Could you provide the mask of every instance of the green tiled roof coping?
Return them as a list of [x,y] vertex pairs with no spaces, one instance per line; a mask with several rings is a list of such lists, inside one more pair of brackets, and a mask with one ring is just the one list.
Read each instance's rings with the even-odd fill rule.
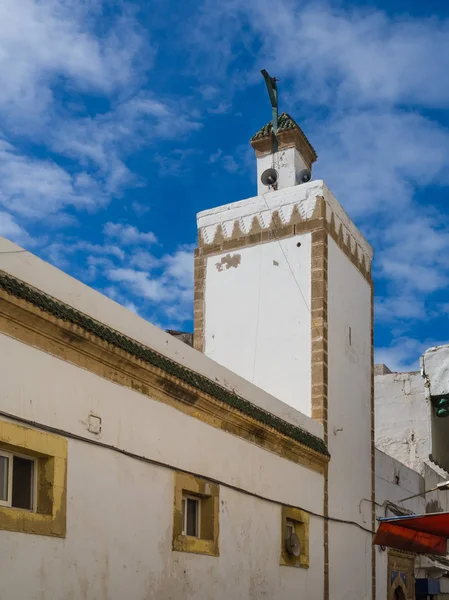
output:
[[[307,137],[299,126],[289,114],[284,112],[279,115],[278,120],[278,132],[289,130],[297,129],[304,138],[315,155],[316,153],[313,147],[310,143]],[[270,136],[272,129],[272,121],[263,126],[250,140],[253,141],[264,138]]]
[[80,327],[87,332],[153,366],[162,370],[183,382],[268,426],[273,428],[284,435],[307,446],[324,455],[329,456],[327,448],[323,440],[301,428],[290,423],[253,404],[240,396],[216,383],[204,376],[191,370],[147,347],[75,309],[57,300],[13,277],[0,272],[0,289],[17,298],[27,301],[41,310],[57,318]]

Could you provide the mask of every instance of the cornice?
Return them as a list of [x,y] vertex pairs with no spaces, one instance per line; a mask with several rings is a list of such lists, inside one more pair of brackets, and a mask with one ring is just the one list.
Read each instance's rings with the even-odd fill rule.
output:
[[[198,246],[200,253],[211,254],[269,241],[282,237],[286,237],[313,230],[324,225],[329,234],[362,272],[370,274],[373,254],[370,246],[322,181],[314,181],[302,185],[277,191],[198,214]],[[318,225],[316,219],[321,219],[322,223]]]

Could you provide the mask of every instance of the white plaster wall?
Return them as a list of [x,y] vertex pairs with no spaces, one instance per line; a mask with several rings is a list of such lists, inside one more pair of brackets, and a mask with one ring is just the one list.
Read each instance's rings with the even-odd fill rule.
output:
[[429,430],[429,438],[431,447],[429,452],[432,456],[432,460],[436,462],[439,466],[449,472],[449,447],[447,443],[449,432],[449,419],[438,417],[436,413],[436,409],[432,406],[431,401],[434,397],[449,396],[449,345],[443,345],[441,346],[429,348],[421,357],[421,365],[425,394],[425,402],[428,412]]
[[257,388],[244,379],[208,358],[204,355],[110,299],[28,252],[4,238],[0,236],[0,270],[12,275],[101,322],[111,327],[183,365],[210,378],[226,388],[234,391],[255,404],[293,424],[301,426],[319,437],[323,438],[323,429],[321,425],[272,396],[265,391]]
[[430,419],[430,406],[424,396],[424,381],[419,372],[412,372],[408,373],[394,373],[375,376],[375,430],[376,446],[380,449],[416,471],[423,473],[423,461],[428,459],[431,452]]
[[[369,285],[332,239],[329,238],[328,271],[328,444],[331,457],[329,469],[329,516],[354,521],[371,531],[371,504],[362,499],[371,499],[371,290]],[[353,527],[346,530],[340,524],[330,522],[329,530],[330,580],[330,597],[334,600],[358,600],[371,598],[371,563],[372,541],[371,534]],[[351,345],[349,341],[349,327],[351,327]],[[342,543],[347,550],[342,552]]]
[[449,418],[437,418],[435,409],[430,409],[430,401],[424,401],[429,405],[430,419],[430,426],[431,432],[430,436],[431,442],[431,450],[432,460],[436,462],[439,466],[449,472],[449,447],[447,441],[449,437]]
[[[404,498],[424,491],[425,483],[422,476],[381,451],[376,450],[376,478],[375,482],[376,490],[376,518],[384,518],[394,515],[386,507],[386,502],[388,501],[418,513],[425,512],[425,502],[423,496],[401,503]],[[388,587],[388,552],[376,546],[376,600],[384,600],[388,597],[387,593]]]
[[[0,531],[0,561],[2,565],[2,600],[57,598],[77,600],[147,600],[224,599],[272,598],[289,600],[299,594],[312,600],[321,600],[323,595],[323,520],[311,518],[311,557],[309,570],[280,567],[280,506],[220,486],[220,558],[172,552],[173,473],[170,469],[149,465],[108,450],[69,439],[68,470],[68,529],[66,540]],[[1,387],[0,410],[105,443],[237,486],[272,500],[320,513],[323,503],[323,477],[234,436],[211,427],[168,406],[110,382],[6,336],[0,334],[0,375]],[[102,432],[99,438],[86,430],[86,423],[90,410],[102,417]]]
[[[427,513],[438,512],[449,512],[449,491],[437,491],[426,494],[425,499],[425,509]],[[426,463],[423,470],[424,480],[424,487],[426,491],[434,488],[440,483],[448,481],[449,477],[449,474],[435,465]]]
[[258,194],[263,194],[273,190],[261,182],[261,176],[266,169],[274,168],[278,172],[277,188],[279,190],[297,185],[297,176],[301,170],[307,169],[307,166],[299,152],[294,147],[280,150],[280,151],[274,154],[269,154],[257,159]]
[[205,354],[306,415],[311,416],[310,390],[311,386],[310,281],[311,235],[307,233],[283,240],[279,240],[209,257],[207,261],[205,291]]

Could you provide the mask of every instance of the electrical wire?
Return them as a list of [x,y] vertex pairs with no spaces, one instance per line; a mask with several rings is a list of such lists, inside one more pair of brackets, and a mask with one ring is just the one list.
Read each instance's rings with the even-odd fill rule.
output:
[[[299,283],[294,273],[293,269],[283,248],[280,240],[277,237],[274,229],[271,233],[273,234],[275,241],[277,241],[292,276],[308,311],[311,312],[311,310],[302,291]],[[266,193],[262,193],[262,197],[268,210],[271,210],[266,199]]]
[[350,525],[358,528],[369,534],[375,534],[372,530],[364,527],[357,522],[323,515],[294,505],[278,501],[212,477],[203,475],[159,460],[149,458],[103,442],[85,437],[74,433],[8,413],[4,411],[0,411],[0,416],[44,431],[113,451],[133,459],[149,464],[203,479],[221,486],[257,499],[290,508],[299,508],[310,515],[326,521]]

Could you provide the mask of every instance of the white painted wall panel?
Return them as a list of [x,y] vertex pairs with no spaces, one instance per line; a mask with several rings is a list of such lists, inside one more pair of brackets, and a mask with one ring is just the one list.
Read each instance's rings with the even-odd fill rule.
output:
[[424,381],[419,371],[409,373],[392,373],[375,376],[375,423],[376,447],[413,469],[423,473],[423,461],[428,459],[431,453],[430,414],[430,405],[424,395]]
[[311,234],[310,233],[242,249],[207,258],[205,293],[205,351],[206,355],[308,416],[311,415],[310,391],[311,385],[310,278]]
[[[332,239],[329,239],[328,270],[328,357],[329,366],[328,397],[329,449],[331,456],[329,472],[329,516],[356,522],[371,530],[371,503],[361,502],[363,498],[371,499],[371,449],[370,445],[371,425],[371,291],[370,286]],[[330,563],[330,597],[334,600],[356,600],[371,598],[371,535],[353,527],[345,531],[340,524],[330,522],[329,535]],[[342,543],[348,551],[342,552]]]

